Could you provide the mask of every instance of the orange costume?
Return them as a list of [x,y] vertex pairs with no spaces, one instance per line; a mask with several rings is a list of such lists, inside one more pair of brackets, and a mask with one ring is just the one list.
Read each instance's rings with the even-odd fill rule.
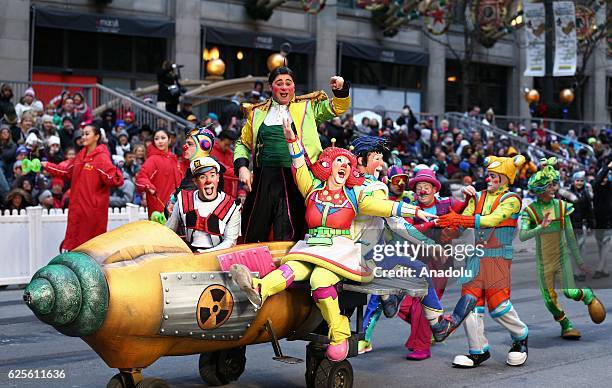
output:
[[475,197],[470,199],[462,214],[452,213],[442,216],[438,224],[443,227],[455,227],[474,228],[475,244],[478,248],[473,256],[468,258],[465,272],[472,275],[458,280],[462,285],[462,295],[470,294],[477,298],[477,306],[464,322],[469,345],[469,354],[456,356],[453,362],[453,366],[470,368],[475,367],[490,357],[488,342],[484,334],[484,307],[486,302],[491,317],[510,332],[513,342],[513,346],[508,354],[507,365],[518,366],[523,365],[527,358],[527,344],[528,328],[520,319],[510,300],[511,276],[510,270],[513,256],[512,241],[521,209],[521,198],[516,194],[508,191],[508,182],[513,184],[518,169],[524,162],[525,158],[519,155],[512,158],[490,156],[485,159],[485,165],[489,172],[488,180],[497,179],[500,183],[497,187],[490,185],[489,191],[478,192]]

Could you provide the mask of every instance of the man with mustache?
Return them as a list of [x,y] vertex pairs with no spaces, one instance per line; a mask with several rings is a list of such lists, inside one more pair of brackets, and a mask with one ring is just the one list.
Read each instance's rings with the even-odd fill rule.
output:
[[235,245],[240,234],[241,218],[241,206],[239,201],[219,189],[219,182],[221,174],[221,167],[217,161],[210,157],[205,156],[193,159],[190,164],[190,170],[193,176],[192,181],[197,189],[192,191],[184,189],[180,191],[171,216],[166,223],[169,228],[178,232],[184,227],[186,232],[185,240],[192,250],[197,252],[212,251],[229,248]]
[[528,334],[527,325],[521,321],[510,300],[510,290],[511,286],[510,271],[513,255],[512,242],[521,207],[521,200],[518,195],[509,191],[509,185],[514,182],[518,169],[525,163],[525,157],[518,155],[512,158],[489,156],[483,161],[488,171],[487,190],[479,192],[472,192],[476,195],[468,201],[468,205],[462,213],[451,212],[440,217],[436,225],[443,228],[474,228],[476,246],[481,246],[482,250],[476,250],[481,254],[468,257],[466,269],[471,272],[471,276],[459,279],[462,289],[462,295],[470,294],[477,298],[477,306],[464,322],[469,344],[469,354],[455,356],[452,366],[466,368],[473,368],[490,358],[489,345],[484,333],[484,323],[483,319],[485,302],[493,319],[509,331],[513,342],[512,347],[508,353],[506,363],[511,366],[522,366],[526,362],[528,354],[527,340]]

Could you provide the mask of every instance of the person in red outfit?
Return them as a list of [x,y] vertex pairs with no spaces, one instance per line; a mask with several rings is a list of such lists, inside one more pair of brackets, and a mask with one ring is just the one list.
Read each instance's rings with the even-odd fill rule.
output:
[[105,144],[101,144],[101,133],[99,128],[93,125],[86,125],[83,129],[83,147],[78,153],[72,162],[62,167],[56,164],[48,162],[41,162],[44,169],[51,175],[71,182],[71,193],[69,207],[67,228],[65,238],[59,248],[65,250],[70,250],[95,237],[106,232],[108,220],[108,212],[110,192],[110,188],[122,186],[124,181],[121,171],[111,163],[109,151]]
[[149,219],[154,211],[163,213],[166,204],[169,200],[171,195],[180,184],[182,177],[182,173],[178,161],[177,156],[168,150],[169,146],[169,135],[165,130],[161,129],[154,132],[154,143],[148,146],[147,151],[147,157],[141,169],[136,176],[136,188],[141,192],[145,192],[147,197],[147,206]]

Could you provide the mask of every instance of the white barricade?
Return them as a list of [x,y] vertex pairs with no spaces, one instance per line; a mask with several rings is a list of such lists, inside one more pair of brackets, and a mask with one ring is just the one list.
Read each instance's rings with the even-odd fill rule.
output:
[[[68,211],[60,209],[45,210],[38,206],[19,211],[6,211],[0,215],[0,236],[2,251],[0,255],[0,285],[24,284],[29,282],[34,273],[40,268],[45,265],[54,257],[59,254],[59,247],[65,235]],[[133,204],[128,204],[126,208],[109,208],[108,231],[130,222],[147,219],[146,209]]]

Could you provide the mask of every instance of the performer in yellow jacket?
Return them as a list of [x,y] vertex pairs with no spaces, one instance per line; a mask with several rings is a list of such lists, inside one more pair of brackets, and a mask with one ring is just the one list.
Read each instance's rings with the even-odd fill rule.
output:
[[512,242],[521,207],[521,200],[518,195],[509,191],[508,185],[514,182],[518,170],[525,160],[524,156],[518,155],[511,158],[490,156],[485,159],[485,166],[488,170],[487,190],[481,192],[467,191],[473,195],[461,215],[453,212],[440,217],[437,224],[442,227],[462,228],[474,228],[476,244],[482,246],[482,255],[468,258],[467,267],[472,276],[460,279],[463,295],[470,294],[477,298],[477,306],[464,322],[469,344],[469,355],[457,355],[452,364],[457,367],[472,368],[479,365],[490,357],[488,342],[484,334],[484,323],[483,318],[485,301],[492,318],[510,332],[513,343],[507,357],[507,364],[513,366],[521,366],[527,361],[527,347],[528,327],[520,319],[510,300],[511,277],[510,271],[513,255]]
[[330,86],[334,95],[331,101],[322,90],[301,96],[295,96],[295,75],[288,67],[279,67],[270,73],[269,82],[273,97],[259,104],[249,104],[242,106],[247,120],[234,151],[234,164],[235,174],[244,185],[248,193],[243,210],[242,233],[245,242],[268,241],[271,231],[273,240],[299,240],[304,235],[304,204],[291,174],[291,159],[284,139],[282,125],[284,119],[288,119],[296,128],[298,138],[304,146],[310,162],[314,163],[322,151],[317,128],[320,123],[343,114],[350,107],[349,83],[341,77],[335,76],[330,78]]

